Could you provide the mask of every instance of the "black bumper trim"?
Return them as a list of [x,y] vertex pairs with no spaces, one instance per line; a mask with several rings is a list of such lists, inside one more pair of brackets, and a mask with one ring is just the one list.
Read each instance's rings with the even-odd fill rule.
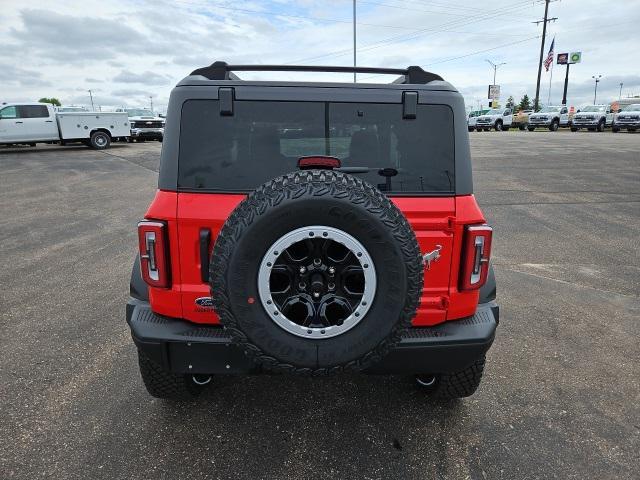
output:
[[[231,374],[260,372],[260,367],[252,362],[221,327],[196,324],[183,320],[166,317],[153,313],[148,302],[131,298],[127,305],[126,316],[136,346],[166,369],[178,373]],[[380,374],[421,373],[443,373],[463,369],[485,354],[492,344],[499,319],[499,308],[494,301],[478,305],[475,315],[462,319],[448,322],[432,327],[415,327],[406,332],[401,341],[381,362],[367,369],[365,373]]]

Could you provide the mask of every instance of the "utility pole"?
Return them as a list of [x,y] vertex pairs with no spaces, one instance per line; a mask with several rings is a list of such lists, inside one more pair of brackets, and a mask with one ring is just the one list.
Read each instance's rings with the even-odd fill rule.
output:
[[597,90],[598,84],[600,81],[600,77],[601,79],[602,75],[597,75],[599,76],[592,76],[592,77],[595,81],[594,96],[594,100],[593,104],[595,105],[596,104],[597,94]]
[[91,105],[92,109],[93,112],[94,110],[94,105],[92,95],[92,90],[89,89],[88,92],[90,96]]
[[[354,69],[356,66],[356,0],[353,0],[353,63]],[[353,82],[356,83],[356,73],[354,70],[353,75]]]
[[534,103],[534,111],[538,111],[541,73],[544,51],[546,32],[547,23],[552,21],[556,21],[558,17],[548,18],[548,12],[549,4],[551,0],[545,0],[545,6],[544,19],[539,21],[531,22],[537,24],[543,23],[543,27],[542,38],[541,43],[537,78],[536,89],[536,93]]
[[623,82],[622,82],[618,85],[620,85],[619,98],[619,102],[621,99],[621,93],[623,85]]
[[150,95],[149,97],[150,101],[150,109],[153,113],[153,102],[152,98],[154,98]]

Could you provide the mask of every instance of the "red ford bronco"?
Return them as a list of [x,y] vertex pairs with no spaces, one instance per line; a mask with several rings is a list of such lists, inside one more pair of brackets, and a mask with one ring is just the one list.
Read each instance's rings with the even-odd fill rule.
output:
[[[139,251],[133,269],[126,315],[137,348],[142,379],[151,396],[185,400],[198,394],[216,375],[270,372],[322,375],[354,370],[374,374],[414,374],[422,387],[439,399],[471,396],[480,384],[486,353],[493,341],[498,321],[494,276],[489,263],[492,233],[472,193],[472,172],[463,96],[439,76],[416,67],[404,69],[233,65],[217,62],[190,73],[171,93],[161,156],[157,194],[138,227]],[[233,71],[355,72],[400,75],[392,84],[242,81]]]

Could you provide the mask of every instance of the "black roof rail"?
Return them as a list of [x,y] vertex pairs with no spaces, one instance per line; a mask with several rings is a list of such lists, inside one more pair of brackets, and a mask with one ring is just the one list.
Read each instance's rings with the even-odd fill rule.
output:
[[244,71],[271,71],[294,72],[319,72],[352,73],[391,74],[402,75],[393,83],[410,84],[424,84],[438,80],[444,80],[439,75],[426,71],[418,66],[410,66],[405,69],[385,68],[338,66],[313,66],[291,65],[230,65],[225,62],[220,61],[216,61],[209,66],[200,68],[193,71],[190,75],[201,75],[210,80],[239,80],[239,78],[231,72]]

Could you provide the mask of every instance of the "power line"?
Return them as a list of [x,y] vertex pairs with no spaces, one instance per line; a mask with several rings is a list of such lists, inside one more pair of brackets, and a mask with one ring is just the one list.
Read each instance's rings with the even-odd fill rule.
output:
[[[518,44],[526,42],[541,37],[537,35],[525,39],[500,45],[486,49],[475,51],[465,54],[458,56],[448,58],[434,62],[429,63],[422,65],[425,67],[429,67],[435,65],[465,58],[483,53]],[[362,77],[361,80],[364,80],[370,78],[382,76],[383,75],[370,75],[372,76]]]
[[[483,21],[494,16],[496,12],[489,12],[480,16],[476,16],[471,20],[463,21],[459,20],[446,22],[438,26],[434,27],[425,28],[411,34],[405,34],[389,37],[385,39],[365,45],[357,50],[361,52],[372,50],[394,43],[402,42],[414,39],[420,36],[425,35],[446,32],[448,27],[457,27],[479,22]],[[351,49],[345,49],[332,52],[326,54],[309,57],[288,62],[285,64],[295,64],[322,58],[341,56],[351,53]],[[509,7],[506,11],[512,11],[529,7],[531,3],[529,0]]]
[[[174,3],[178,3],[206,9],[215,8],[233,11],[241,13],[254,14],[277,17],[291,18],[296,19],[313,20],[321,22],[352,24],[352,20],[348,20],[328,18],[300,15],[296,15],[272,12],[235,7],[225,6],[213,3],[207,4],[202,4],[190,2],[182,0],[174,0]],[[413,30],[417,31],[420,29],[413,29],[398,25],[378,24],[373,23],[357,22],[357,25],[375,27],[400,29],[405,30]]]
[[359,0],[359,3],[381,6],[387,8],[391,8],[404,10],[409,11],[413,11],[429,13],[452,16],[465,17],[465,18],[469,16],[469,14],[454,13],[450,12],[442,11],[438,11],[422,9],[413,8],[405,6],[400,5],[396,5],[384,3],[375,2],[368,0]]

